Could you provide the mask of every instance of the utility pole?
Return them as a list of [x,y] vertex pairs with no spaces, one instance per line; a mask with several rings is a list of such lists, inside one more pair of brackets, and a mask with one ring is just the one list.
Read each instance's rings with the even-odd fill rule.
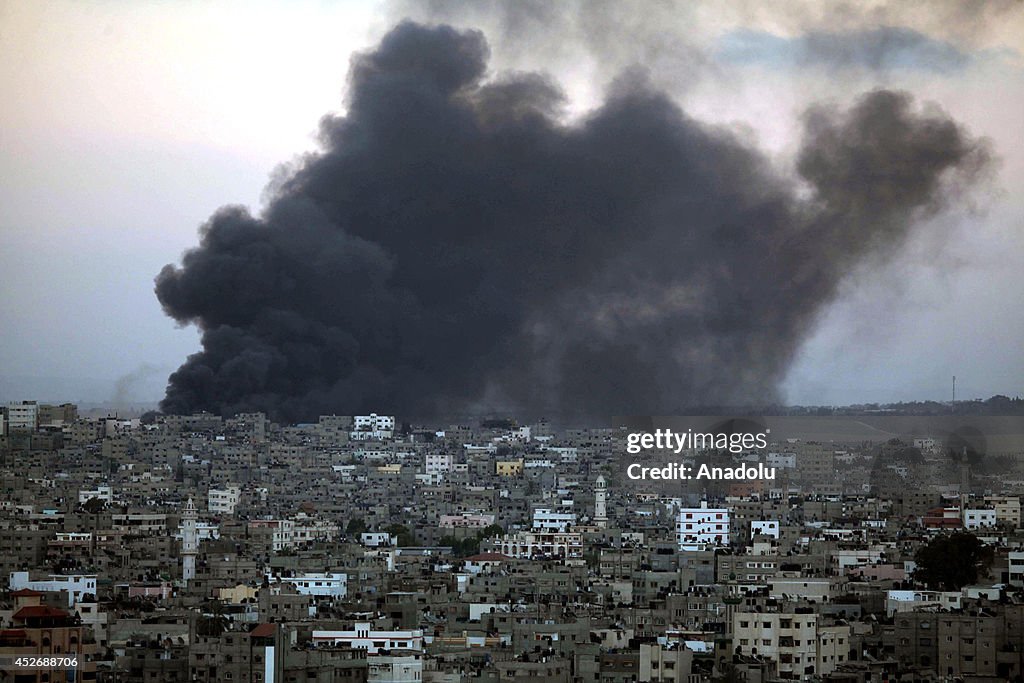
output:
[[951,412],[955,412],[956,390],[956,376],[954,375],[952,379],[952,395]]

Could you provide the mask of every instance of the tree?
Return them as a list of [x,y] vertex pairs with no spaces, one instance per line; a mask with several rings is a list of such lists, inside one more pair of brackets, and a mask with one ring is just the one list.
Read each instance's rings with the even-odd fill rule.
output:
[[348,523],[346,527],[346,534],[350,536],[355,536],[367,531],[368,528],[365,522],[359,518],[353,518]]
[[452,548],[452,552],[455,558],[460,559],[477,554],[479,551],[480,540],[475,537],[467,537],[460,539],[453,536],[445,536],[438,541],[441,546],[447,546]]
[[492,524],[486,527],[485,527],[477,533],[477,538],[481,540],[489,538],[498,537],[504,535],[505,531],[503,527],[497,524]]
[[196,634],[209,637],[217,637],[227,630],[230,621],[222,614],[200,615],[196,620]]
[[983,544],[975,535],[965,532],[957,532],[949,535],[940,535],[918,550],[915,556],[917,567],[913,577],[933,590],[960,590],[963,586],[975,583],[980,574],[986,573],[993,559],[992,548]]
[[399,524],[392,524],[385,529],[385,531],[392,535],[396,540],[399,547],[407,547],[414,546],[416,543],[415,537],[409,529],[403,525]]

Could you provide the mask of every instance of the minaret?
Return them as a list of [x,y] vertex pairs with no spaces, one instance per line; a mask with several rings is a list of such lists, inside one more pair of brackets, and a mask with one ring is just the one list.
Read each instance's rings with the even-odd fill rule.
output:
[[195,506],[190,496],[185,506],[182,518],[182,579],[186,583],[195,577],[195,569],[197,550],[198,546],[196,524],[197,515]]
[[966,511],[971,488],[971,475],[970,464],[968,460],[967,448],[964,447],[960,464],[960,491],[961,511],[962,515],[966,515]]
[[594,520],[596,525],[603,528],[607,526],[607,512],[606,508],[607,500],[607,487],[606,482],[603,476],[599,475],[596,481],[595,488],[595,511]]

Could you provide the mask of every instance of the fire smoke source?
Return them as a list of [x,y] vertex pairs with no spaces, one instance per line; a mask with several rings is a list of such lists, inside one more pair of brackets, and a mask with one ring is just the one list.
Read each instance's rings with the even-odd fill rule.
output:
[[276,185],[262,216],[238,207],[223,207],[202,227],[200,244],[157,275],[156,293],[165,311],[179,323],[199,326],[203,347],[171,375],[162,408],[169,412],[204,410],[225,414],[259,410],[284,421],[372,409],[418,416],[490,406],[565,416],[664,414],[694,406],[768,403],[819,312],[836,296],[838,284],[856,265],[890,251],[987,165],[986,149],[941,112],[920,110],[906,93],[879,90],[865,94],[847,112],[818,107],[808,112],[797,168],[807,192],[776,171],[761,153],[724,131],[691,119],[672,101],[637,78],[619,80],[603,104],[580,121],[567,125],[560,115],[564,96],[550,80],[532,73],[485,79],[488,49],[481,33],[403,23],[394,28],[374,51],[353,59],[346,114],[323,119],[319,151]]

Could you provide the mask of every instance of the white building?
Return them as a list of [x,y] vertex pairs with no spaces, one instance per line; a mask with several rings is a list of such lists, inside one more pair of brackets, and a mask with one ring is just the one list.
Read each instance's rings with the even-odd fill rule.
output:
[[1008,560],[1009,566],[1009,582],[1016,587],[1024,586],[1024,551],[1010,551]]
[[[342,465],[336,464],[332,466],[332,471],[340,477],[344,481],[351,481],[356,479],[356,475],[357,465]],[[363,477],[364,481],[365,477]]]
[[269,581],[275,581],[279,579],[282,583],[288,583],[293,584],[299,594],[306,595],[339,598],[344,597],[347,593],[347,575],[343,573],[304,573],[293,577],[272,577],[269,573],[267,577]]
[[38,404],[34,401],[18,401],[9,403],[6,410],[8,431],[35,431],[38,424]]
[[487,573],[493,571],[500,571],[503,566],[514,558],[498,553],[481,553],[468,557],[464,558],[465,569],[468,574],[474,574]]
[[115,417],[109,416],[101,420],[103,436],[108,437],[114,437],[128,434],[141,426],[141,422],[138,418],[132,419],[122,419]]
[[423,487],[431,487],[438,486],[444,482],[441,474],[415,473],[414,478],[417,485]]
[[755,537],[759,535],[765,536],[777,539],[780,537],[780,523],[776,520],[755,520],[751,522],[751,536]]
[[563,512],[557,512],[549,508],[537,508],[533,510],[533,518],[532,527],[536,530],[545,530],[561,532],[565,532],[575,525],[577,517],[575,513]]
[[27,588],[33,590],[44,592],[52,592],[67,591],[68,597],[68,606],[73,607],[83,601],[83,597],[87,595],[96,596],[97,575],[50,575],[49,580],[30,580],[28,571],[11,572],[9,582],[9,589],[13,591]]
[[392,538],[392,534],[385,532],[365,532],[360,534],[360,542],[363,546],[373,548],[397,545],[397,538]]
[[729,510],[725,508],[708,508],[706,502],[702,502],[700,508],[680,508],[677,520],[677,537],[680,550],[702,550],[710,547],[727,544],[729,537]]
[[418,629],[414,630],[373,630],[369,622],[356,622],[354,630],[313,630],[312,635],[313,644],[328,644],[336,646],[346,646],[352,649],[365,649],[369,655],[377,655],[381,650],[388,651],[398,649],[414,650],[419,652],[423,651],[423,631]]
[[916,590],[888,590],[886,597],[886,609],[887,617],[899,612],[914,611],[922,607],[938,607],[952,610],[960,608],[962,596],[961,592],[947,592]]
[[251,520],[248,525],[251,532],[258,530],[258,533],[267,533],[266,530],[269,530],[271,548],[276,552],[288,548],[293,548],[296,544],[294,531],[295,521],[286,519],[270,519],[268,520]]
[[572,464],[578,462],[578,448],[566,446],[567,447],[546,447],[544,450],[557,456],[562,464]]
[[[220,530],[219,525],[209,522],[197,521],[195,524],[196,537],[198,542],[209,540],[216,540],[220,538]],[[175,537],[180,540],[184,538],[184,523],[180,522]]]
[[78,499],[79,503],[82,504],[93,498],[99,499],[108,505],[113,504],[113,491],[111,486],[107,485],[102,485],[92,489],[83,489],[79,490]]
[[438,481],[442,481],[445,475],[451,471],[454,457],[450,454],[436,453],[428,453],[425,458],[424,472]]
[[292,537],[294,545],[300,545],[311,542],[328,542],[337,539],[340,535],[341,530],[338,523],[318,518],[310,517],[300,513],[293,522]]
[[340,528],[337,523],[313,517],[301,513],[294,519],[274,519],[252,520],[248,523],[251,534],[269,535],[270,545],[275,552],[285,549],[302,545],[309,542],[335,540],[340,534]]
[[556,467],[556,465],[554,461],[548,458],[535,458],[526,458],[524,461],[524,468],[527,469],[541,468],[548,469],[552,469]]
[[400,653],[402,654],[372,655],[367,658],[367,683],[421,683],[423,671],[422,657],[421,653]]
[[838,575],[846,575],[853,569],[859,567],[866,567],[882,563],[885,549],[879,545],[867,548],[853,549],[836,549],[831,554],[831,562],[835,568]]
[[395,416],[383,416],[375,414],[362,416],[354,416],[353,421],[353,428],[350,434],[350,439],[355,440],[378,439],[388,439],[392,438],[395,427]]
[[793,453],[768,453],[765,459],[765,463],[767,467],[780,468],[796,468],[796,455]]
[[983,528],[991,528],[996,526],[997,520],[997,514],[995,509],[979,509],[965,508],[963,511],[963,523],[966,530],[975,530]]
[[802,678],[807,667],[812,667],[816,676],[827,675],[846,662],[850,649],[850,626],[823,626],[818,623],[818,614],[740,612],[733,615],[734,638],[733,645],[744,654],[749,655],[754,652],[777,662],[780,675],[789,678]]
[[578,558],[583,556],[583,544],[582,533],[573,532],[521,531],[514,534],[504,536],[497,544],[497,550],[502,554],[519,559],[529,559],[537,557],[566,558]]
[[214,515],[233,515],[236,507],[240,501],[241,497],[241,488],[236,485],[229,485],[223,489],[209,489],[207,506],[210,513]]

